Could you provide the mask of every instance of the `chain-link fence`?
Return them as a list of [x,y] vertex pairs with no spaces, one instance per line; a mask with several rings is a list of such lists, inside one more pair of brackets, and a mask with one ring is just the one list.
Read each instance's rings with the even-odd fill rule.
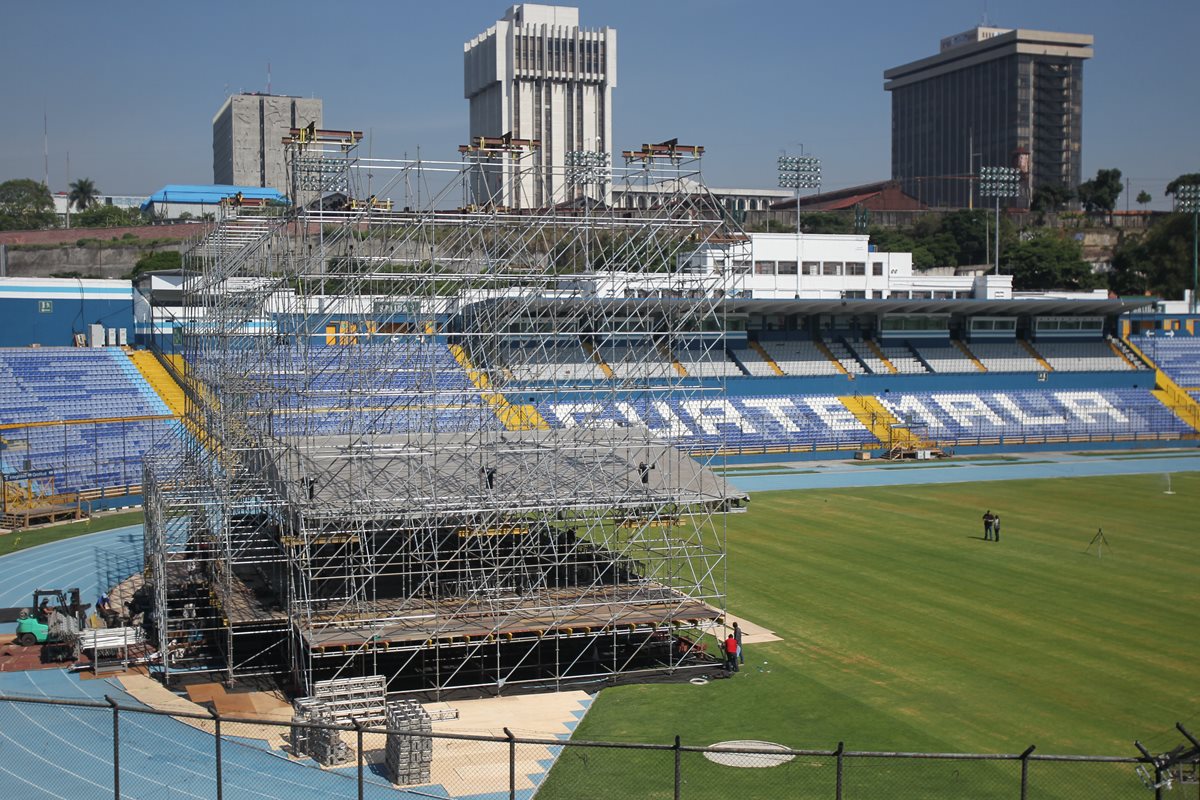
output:
[[623,798],[818,798],[857,800],[888,797],[1059,800],[1103,798],[1200,798],[1195,751],[1182,764],[1156,765],[1152,758],[1042,755],[1032,747],[1020,754],[954,754],[851,751],[840,744],[828,750],[795,750],[767,742],[741,741],[706,747],[687,746],[678,740],[664,744],[605,743],[516,736],[506,728],[503,736],[402,731],[370,726],[299,724],[291,720],[291,709],[242,717],[152,709],[106,697],[106,702],[0,696],[0,796],[11,798],[198,798],[223,800],[341,798],[570,798],[576,800]]

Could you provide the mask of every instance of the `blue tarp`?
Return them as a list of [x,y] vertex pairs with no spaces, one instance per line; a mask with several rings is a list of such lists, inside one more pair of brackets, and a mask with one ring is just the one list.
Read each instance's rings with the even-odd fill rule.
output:
[[241,193],[245,199],[263,199],[287,203],[287,198],[276,189],[267,187],[220,185],[198,185],[173,184],[165,186],[150,196],[141,206],[142,210],[147,210],[152,203],[174,203],[217,204],[223,199]]

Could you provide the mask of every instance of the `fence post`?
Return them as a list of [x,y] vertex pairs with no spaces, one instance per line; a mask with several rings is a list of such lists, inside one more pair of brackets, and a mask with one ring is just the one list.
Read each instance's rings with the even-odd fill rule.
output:
[[357,747],[357,782],[358,800],[363,800],[364,796],[364,751],[363,740],[364,734],[362,721],[354,717],[353,722],[356,731]]
[[516,796],[516,746],[515,737],[509,728],[504,727],[503,732],[508,739],[509,749],[509,800],[515,800]]
[[844,745],[844,741],[839,741],[834,754],[836,758],[836,800],[842,800],[843,792]]
[[674,744],[674,791],[673,796],[674,800],[680,800],[681,794],[681,738],[676,734]]
[[119,744],[119,709],[115,700],[109,695],[105,695],[104,698],[112,708],[113,714],[113,763],[114,767],[113,786],[115,800],[120,800],[120,777],[119,755],[120,751]]
[[1031,745],[1020,755],[1021,763],[1020,794],[1021,800],[1026,800],[1028,788],[1028,771],[1029,757],[1035,748],[1035,745]]
[[216,763],[215,775],[216,783],[216,800],[222,800],[223,796],[222,755],[222,743],[221,720],[218,712],[215,707],[208,710],[214,720],[215,757]]

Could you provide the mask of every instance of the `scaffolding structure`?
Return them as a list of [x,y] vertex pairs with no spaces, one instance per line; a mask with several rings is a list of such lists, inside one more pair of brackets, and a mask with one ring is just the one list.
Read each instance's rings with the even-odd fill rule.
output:
[[[226,204],[215,224],[185,252],[182,316],[175,357],[188,398],[181,458],[150,460],[146,469],[146,556],[154,631],[166,680],[198,671],[229,679],[284,674],[298,694],[310,694],[316,681],[382,674],[390,691],[423,691],[610,678],[634,672],[704,666],[702,635],[722,623],[725,592],[725,517],[747,499],[712,471],[709,454],[695,460],[675,446],[670,423],[683,404],[721,396],[724,381],[688,373],[675,354],[689,347],[689,364],[724,361],[720,299],[734,290],[730,270],[694,271],[687,256],[707,243],[745,238],[701,186],[701,148],[665,143],[625,153],[623,168],[589,156],[571,159],[569,182],[598,185],[569,206],[514,211],[477,196],[480,149],[464,148],[459,162],[361,158],[358,133],[308,128],[284,139],[294,188],[314,201],[296,208]],[[677,192],[650,210],[616,210],[590,201],[611,181],[677,187]],[[504,162],[517,171],[527,146],[504,145]],[[639,414],[666,424],[639,424]]]

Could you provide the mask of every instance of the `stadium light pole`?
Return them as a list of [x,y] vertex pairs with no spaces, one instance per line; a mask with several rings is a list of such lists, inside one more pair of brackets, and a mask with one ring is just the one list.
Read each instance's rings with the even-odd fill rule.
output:
[[1197,305],[1198,264],[1200,253],[1200,239],[1198,239],[1198,231],[1200,220],[1200,184],[1192,184],[1177,187],[1175,197],[1177,210],[1184,213],[1190,212],[1193,216],[1193,279],[1189,307],[1191,313],[1196,313]]
[[[590,217],[590,204],[586,187],[592,184],[597,185],[598,199],[602,201],[605,196],[605,185],[608,181],[611,171],[609,154],[605,151],[594,151],[579,150],[566,152],[567,179],[568,185],[582,187],[583,208],[585,221]],[[592,266],[590,245],[591,241],[590,225],[585,225],[584,240],[584,268],[590,270]]]
[[999,253],[1000,199],[1018,196],[1020,186],[1020,171],[1012,167],[982,167],[979,174],[979,192],[982,197],[995,197],[995,222],[994,265],[993,274],[998,274],[999,268]]
[[782,188],[794,188],[796,192],[796,234],[800,234],[800,190],[807,188],[820,188],[821,182],[821,167],[819,158],[804,156],[785,156],[779,156],[777,161],[778,171],[778,185]]

